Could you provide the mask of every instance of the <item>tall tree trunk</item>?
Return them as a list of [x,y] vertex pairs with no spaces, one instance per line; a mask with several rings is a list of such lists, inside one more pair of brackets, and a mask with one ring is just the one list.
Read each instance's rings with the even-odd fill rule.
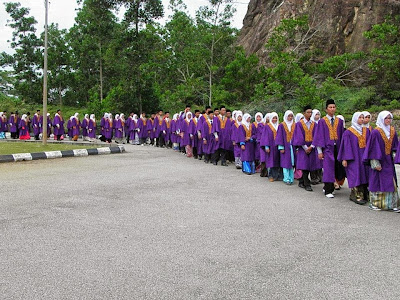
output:
[[103,74],[102,57],[102,46],[100,41],[99,45],[100,53],[100,98],[102,104],[103,101]]

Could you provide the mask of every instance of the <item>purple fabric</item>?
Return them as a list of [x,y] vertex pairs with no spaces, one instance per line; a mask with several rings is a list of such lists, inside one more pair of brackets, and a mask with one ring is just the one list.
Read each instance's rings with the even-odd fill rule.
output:
[[191,146],[194,148],[198,149],[199,141],[197,131],[197,123],[195,119],[190,120],[189,131],[192,136],[191,139]]
[[287,135],[282,122],[278,127],[277,134],[275,141],[276,146],[283,146],[285,151],[282,153],[278,150],[280,154],[280,166],[283,168],[289,169],[293,167],[291,153],[292,140],[291,139],[288,143],[287,139]]
[[211,129],[213,129],[209,127],[208,122],[204,121],[202,124],[202,129],[201,134],[204,141],[204,139],[206,140],[206,144],[205,145],[203,140],[203,152],[206,154],[211,154],[215,152],[215,140],[214,136],[211,132]]
[[[50,134],[51,132],[52,122],[50,118],[50,116],[48,116],[47,119],[47,133]],[[40,122],[40,133],[43,133],[43,116],[41,116],[40,119],[39,124]]]
[[238,135],[239,124],[238,126],[237,123],[233,122],[231,124],[230,139],[232,143],[232,146],[234,142],[235,143],[234,150],[233,148],[234,153],[234,157],[240,157],[241,150],[239,146]]
[[67,122],[67,131],[69,137],[70,135],[70,138],[73,134],[72,125],[72,121],[69,119]]
[[82,129],[82,135],[83,137],[87,137],[88,135],[88,123],[89,123],[88,119],[84,118],[81,125]]
[[104,128],[104,135],[106,139],[110,139],[112,138],[113,128],[113,123],[112,121],[107,119],[106,121],[105,119]]
[[96,124],[93,120],[89,120],[88,130],[88,134],[89,138],[95,138],[96,136]]
[[144,120],[141,118],[140,117],[137,123],[137,127],[140,131],[139,132],[139,138],[142,139],[146,139],[148,137],[147,124],[147,120]]
[[163,119],[158,116],[156,116],[155,119],[155,130],[156,128],[155,132],[157,138],[158,137],[162,131]]
[[321,118],[316,129],[313,142],[314,146],[322,148],[324,156],[323,163],[323,170],[324,168],[323,177],[323,182],[331,183],[336,181],[335,176],[335,168],[334,147],[334,143],[339,149],[340,146],[342,135],[344,131],[343,121],[339,119],[339,123],[337,129],[338,140],[336,141],[330,139],[329,130],[328,126],[323,118]]
[[9,124],[9,130],[12,134],[13,133],[17,132],[17,126],[19,125],[18,120],[18,118],[13,115],[11,115],[8,122]]
[[[338,155],[338,160],[341,161],[346,160],[348,164],[346,168],[346,174],[348,182],[349,188],[353,188],[362,184],[366,184],[368,183],[370,167],[369,167],[363,163],[362,159],[365,149],[366,148],[360,148],[359,146],[357,138],[351,131],[347,130],[343,133],[340,149]],[[369,130],[367,136],[367,141],[369,137]]]
[[3,116],[0,120],[0,131],[2,132],[6,132],[8,131],[7,118],[8,117]]
[[163,132],[165,131],[164,137],[165,143],[169,143],[171,139],[171,120],[167,121],[165,118],[162,123],[161,130],[161,132]]
[[[370,164],[370,160],[379,160],[382,168],[382,171],[372,170],[369,173],[369,190],[372,192],[395,192],[394,183],[395,171],[391,154],[385,154],[385,144],[383,140],[379,131],[375,129],[371,132],[371,136],[368,141],[362,158],[364,163]],[[397,133],[395,133],[391,148],[392,151],[396,150],[398,146],[398,140]]]
[[185,146],[190,145],[192,144],[190,136],[191,133],[190,128],[190,122],[188,122],[185,120],[183,120],[182,123],[181,129],[181,133],[183,133],[183,137],[181,142],[181,146]]
[[24,120],[20,120],[19,124],[18,125],[19,130],[19,134],[22,138],[22,136],[26,136],[28,133],[28,128],[27,124]]
[[129,124],[129,136],[131,140],[135,140],[135,136],[137,125],[136,121],[132,119],[131,120]]
[[81,134],[80,133],[80,121],[75,118],[73,118],[72,121],[72,134],[73,136]]
[[123,127],[122,122],[119,118],[118,120],[114,120],[113,124],[114,130],[114,137],[119,139],[123,137]]
[[240,155],[241,159],[242,162],[246,161],[251,162],[255,160],[255,143],[256,141],[251,138],[249,141],[246,141],[246,132],[243,125],[240,125],[237,132],[237,139],[240,145],[244,144],[245,148],[245,150],[241,149]]
[[[255,121],[253,124],[252,122],[252,131],[253,137],[256,141],[255,148],[255,160],[261,161],[265,161],[265,151],[261,149],[260,144],[263,128],[264,124],[262,123],[257,124]],[[261,156],[263,156],[263,160],[261,160]]]
[[231,148],[230,133],[230,129],[231,123],[229,119],[225,117],[224,119],[225,121],[225,126],[226,127],[222,128],[222,117],[218,117],[216,115],[213,119],[212,129],[212,133],[217,133],[218,135],[218,141],[219,142],[215,141],[215,148],[218,149],[220,148],[226,150],[232,149]]
[[[305,133],[304,129],[302,125],[302,120],[296,124],[292,145],[297,148],[296,159],[296,169],[312,171],[317,170],[321,168],[321,163],[316,152],[317,152],[314,147],[308,155],[305,151],[302,146],[306,145],[307,147],[311,146],[312,142],[305,142]],[[312,133],[314,135],[316,128],[317,123],[315,123]]]
[[150,138],[152,139],[156,138],[155,126],[156,124],[155,125],[155,120],[153,119],[148,119],[147,122],[147,131]]
[[266,167],[269,168],[276,167],[280,167],[280,153],[277,148],[277,144],[275,142],[274,136],[272,131],[269,125],[265,125],[263,128],[263,131],[260,142],[260,147],[264,149],[265,147],[269,147],[270,151],[269,153],[265,152],[265,159]]
[[64,126],[64,122],[63,118],[57,115],[56,115],[54,119],[53,118],[54,135],[63,135],[65,133]]
[[44,124],[40,122],[44,119],[43,118],[42,115],[40,118],[36,113],[33,117],[32,122],[33,134],[35,135],[39,135],[41,132],[41,128],[43,125]]
[[130,125],[132,121],[132,118],[130,117],[129,116],[126,120],[125,125],[124,123],[125,129],[125,135],[126,137],[130,136]]

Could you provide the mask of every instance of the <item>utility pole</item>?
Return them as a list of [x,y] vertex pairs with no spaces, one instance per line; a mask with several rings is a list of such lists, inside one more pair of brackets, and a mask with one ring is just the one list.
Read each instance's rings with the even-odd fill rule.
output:
[[45,0],[45,34],[44,55],[44,60],[43,81],[43,116],[42,133],[43,145],[47,145],[47,102],[48,92],[47,88],[48,66],[48,60],[47,62],[48,56],[48,0]]

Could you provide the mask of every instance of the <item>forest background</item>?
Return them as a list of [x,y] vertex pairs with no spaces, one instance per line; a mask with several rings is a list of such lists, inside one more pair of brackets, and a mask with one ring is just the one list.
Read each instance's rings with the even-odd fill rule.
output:
[[[72,28],[59,30],[57,23],[49,25],[49,111],[53,113],[60,107],[67,117],[77,111],[82,113],[125,112],[153,112],[160,109],[178,112],[187,104],[200,109],[207,105],[214,107],[224,105],[232,109],[240,109],[251,113],[276,111],[281,114],[288,108],[298,112],[306,103],[323,111],[325,99],[332,98],[337,101],[339,112],[348,117],[355,111],[368,109],[372,112],[387,109],[392,111],[400,108],[400,18],[388,16],[385,22],[375,25],[364,34],[371,46],[368,51],[330,56],[319,49],[315,42],[318,36],[318,29],[311,26],[307,15],[284,20],[274,30],[265,47],[268,59],[262,63],[256,55],[247,53],[237,42],[239,31],[230,24],[235,11],[231,0],[210,0],[207,6],[200,7],[195,16],[191,17],[182,0],[170,0],[170,8],[173,13],[162,26],[159,21],[164,15],[165,10],[161,0],[77,0],[81,5]],[[29,14],[29,10],[16,2],[8,2],[3,5],[9,16],[9,25],[13,30],[13,37],[10,44],[14,54],[2,52],[0,56],[0,110],[35,111],[42,103],[44,33],[37,34],[37,21]],[[123,8],[124,12],[122,19],[117,18],[117,12]]]

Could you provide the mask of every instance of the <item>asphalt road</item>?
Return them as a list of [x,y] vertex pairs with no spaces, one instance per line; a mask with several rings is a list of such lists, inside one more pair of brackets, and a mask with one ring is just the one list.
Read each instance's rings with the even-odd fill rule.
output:
[[349,190],[345,188],[338,192],[336,198],[328,199],[323,196],[321,184],[311,193],[279,182],[271,183],[257,175],[244,175],[233,167],[207,165],[169,150],[150,147],[127,146],[128,153],[123,154],[4,164],[0,165],[0,299],[7,299],[394,299],[399,300],[400,214],[370,211],[366,206],[358,206],[348,200]]

